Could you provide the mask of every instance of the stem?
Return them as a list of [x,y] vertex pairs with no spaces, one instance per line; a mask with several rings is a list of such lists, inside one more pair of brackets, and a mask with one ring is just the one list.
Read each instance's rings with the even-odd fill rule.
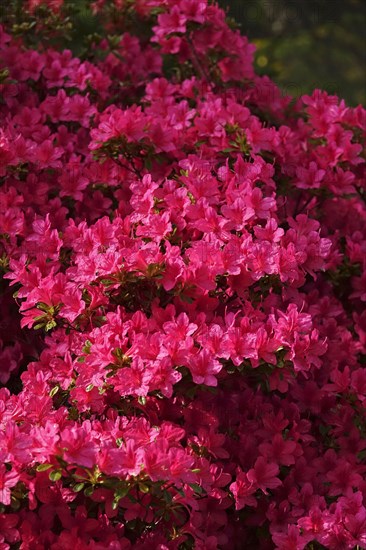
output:
[[134,169],[131,168],[127,165],[123,163],[118,159],[114,159],[115,162],[121,167],[125,169],[130,172],[136,176],[136,175],[141,178],[141,174],[134,168]]
[[296,216],[297,214],[301,214],[311,202],[314,198],[317,198],[313,196],[311,196],[305,203],[302,207],[298,213],[297,211],[296,213],[297,209],[296,207],[295,215]]
[[203,80],[205,80],[209,84],[210,80],[209,74],[207,74],[206,70],[201,63],[199,59],[193,43],[191,37],[191,36],[187,37],[186,38],[187,42],[190,48],[191,53],[193,58],[192,62],[197,71]]

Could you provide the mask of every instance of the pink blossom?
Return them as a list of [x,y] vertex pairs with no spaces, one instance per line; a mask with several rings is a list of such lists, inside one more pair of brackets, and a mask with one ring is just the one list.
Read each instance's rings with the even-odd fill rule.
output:
[[5,465],[1,464],[0,467],[0,502],[6,505],[9,505],[11,501],[11,489],[16,485],[18,481],[20,476],[17,472],[13,470],[9,471],[6,469]]
[[257,506],[257,499],[253,496],[256,490],[256,486],[251,483],[248,479],[247,475],[243,472],[239,471],[235,482],[230,485],[230,489],[234,496],[235,500],[235,506],[237,510],[239,510],[246,506]]
[[261,489],[264,494],[268,494],[266,489],[274,489],[278,487],[282,484],[281,480],[276,476],[280,473],[277,464],[267,462],[265,458],[259,457],[256,461],[253,469],[250,469],[247,473],[247,480],[251,483],[257,488]]
[[141,471],[144,460],[144,454],[142,450],[135,447],[134,442],[130,440],[124,445],[117,449],[113,448],[106,449],[99,460],[99,468],[105,473],[116,476],[137,476]]
[[300,535],[299,531],[297,527],[293,525],[289,525],[287,533],[276,533],[272,536],[277,548],[281,550],[303,550],[309,541],[309,538]]
[[222,366],[219,361],[215,360],[211,354],[205,349],[204,349],[190,359],[188,366],[192,375],[193,381],[198,384],[203,384],[209,386],[217,386],[217,379],[214,375],[220,373]]

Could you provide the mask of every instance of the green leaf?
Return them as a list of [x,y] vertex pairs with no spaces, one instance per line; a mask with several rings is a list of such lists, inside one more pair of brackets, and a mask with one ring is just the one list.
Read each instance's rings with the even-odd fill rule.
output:
[[45,327],[45,331],[47,332],[53,328],[56,327],[57,324],[55,320],[52,320],[48,322]]
[[41,472],[46,471],[52,467],[52,464],[41,464],[37,466],[36,469],[37,472]]
[[58,392],[60,388],[58,385],[56,386],[50,391],[49,395],[51,398],[55,396]]
[[150,491],[150,487],[147,485],[142,483],[138,483],[140,484],[138,485],[139,489],[143,494],[146,494]]
[[88,497],[92,495],[94,492],[94,487],[92,486],[87,487],[84,491],[84,495]]
[[179,297],[182,301],[190,304],[194,302],[194,299],[192,297],[182,294],[180,295],[179,296]]
[[79,492],[83,490],[85,486],[85,483],[78,483],[74,485],[73,490],[75,492]]
[[125,485],[118,487],[114,493],[114,499],[117,500],[118,500],[126,496],[128,493],[130,489],[129,485]]
[[146,157],[145,160],[145,168],[149,171],[151,170],[152,166],[152,159],[150,157]]
[[205,492],[203,488],[199,485],[195,483],[191,484],[190,485],[191,487],[197,494],[201,495]]
[[84,347],[82,349],[83,353],[89,354],[90,353],[91,345],[92,345],[90,341],[88,340],[86,340]]
[[47,304],[43,302],[40,302],[36,304],[36,308],[41,310],[45,312],[47,312],[48,311],[50,306]]
[[61,470],[55,470],[51,472],[50,471],[49,478],[50,480],[55,482],[61,479],[62,475],[62,474]]
[[21,503],[20,500],[12,496],[11,499],[11,503],[10,505],[12,510],[17,511],[21,507]]

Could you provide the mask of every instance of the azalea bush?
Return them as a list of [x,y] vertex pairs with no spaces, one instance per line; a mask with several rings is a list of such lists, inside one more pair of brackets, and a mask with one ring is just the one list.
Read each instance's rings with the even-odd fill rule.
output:
[[111,550],[351,549],[366,547],[366,309],[365,109],[347,107],[341,99],[318,90],[295,101],[283,95],[268,77],[256,75],[253,69],[254,48],[225,18],[224,11],[205,0],[99,0],[91,5],[105,32],[88,37],[89,47],[78,58],[63,46],[71,5],[61,1],[31,1],[8,7],[0,33],[0,205],[1,324],[0,329],[0,549]]

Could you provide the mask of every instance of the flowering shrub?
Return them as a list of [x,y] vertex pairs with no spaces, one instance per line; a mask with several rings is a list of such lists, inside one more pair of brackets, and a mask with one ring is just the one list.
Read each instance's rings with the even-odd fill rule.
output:
[[1,29],[0,182],[1,305],[0,364],[0,549],[178,549],[349,549],[366,547],[366,311],[366,257],[365,112],[319,90],[295,102],[283,95],[268,78],[255,76],[252,66],[253,46],[225,21],[224,11],[204,0],[138,0],[114,3],[98,0],[92,7],[105,25],[107,38],[94,42],[85,60],[48,43],[48,24],[63,20],[63,1],[41,2],[30,0],[27,15],[36,27],[37,43]]

